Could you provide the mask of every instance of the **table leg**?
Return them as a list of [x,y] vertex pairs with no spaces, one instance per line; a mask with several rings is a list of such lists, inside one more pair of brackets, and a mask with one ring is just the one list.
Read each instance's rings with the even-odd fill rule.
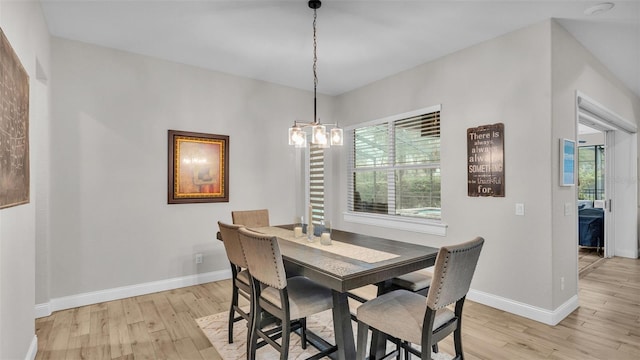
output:
[[333,317],[335,337],[337,348],[338,360],[350,360],[355,359],[356,355],[354,336],[351,321],[347,293],[343,293],[332,289],[333,301]]

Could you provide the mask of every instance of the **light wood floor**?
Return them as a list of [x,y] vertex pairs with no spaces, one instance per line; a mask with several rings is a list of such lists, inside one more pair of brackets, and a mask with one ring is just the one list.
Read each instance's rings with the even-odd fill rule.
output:
[[603,249],[598,248],[586,247],[578,247],[578,266],[579,274],[585,274],[590,271],[593,266],[603,259]]
[[[467,360],[521,359],[634,360],[640,359],[640,260],[615,258],[602,260],[580,278],[580,307],[555,327],[549,326],[469,301],[465,305],[463,324],[463,341]],[[230,281],[223,281],[56,312],[50,316],[35,320],[38,343],[37,359],[221,359],[197,327],[193,319],[227,310],[229,299]],[[443,351],[453,353],[452,341],[448,338],[439,344]]]

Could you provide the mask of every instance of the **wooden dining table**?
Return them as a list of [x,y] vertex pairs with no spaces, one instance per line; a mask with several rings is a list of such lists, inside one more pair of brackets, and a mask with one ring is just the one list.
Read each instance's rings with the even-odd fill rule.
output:
[[[333,318],[337,351],[329,357],[341,360],[351,360],[355,358],[356,351],[348,300],[348,291],[363,286],[373,284],[378,285],[378,295],[388,291],[391,284],[391,278],[434,265],[438,249],[433,247],[408,243],[334,229],[331,233],[332,245],[308,244],[306,237],[285,240],[278,236],[280,229],[291,230],[290,224],[274,228],[257,228],[256,231],[267,233],[272,229],[274,236],[279,237],[279,244],[287,272],[305,276],[331,289],[333,298]],[[386,341],[376,332],[372,342],[371,359],[381,358],[384,354]],[[320,242],[317,237],[314,242]]]

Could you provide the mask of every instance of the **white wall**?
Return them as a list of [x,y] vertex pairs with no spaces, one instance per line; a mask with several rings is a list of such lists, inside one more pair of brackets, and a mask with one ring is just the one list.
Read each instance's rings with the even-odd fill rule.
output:
[[[287,145],[287,129],[295,119],[309,119],[313,110],[312,93],[72,41],[54,38],[52,43],[53,69],[53,117],[55,125],[52,129],[51,207],[56,210],[51,215],[51,247],[50,298],[55,299],[108,289],[218,271],[228,271],[228,262],[221,243],[215,240],[218,220],[231,222],[231,210],[269,208],[272,223],[291,223],[298,201],[294,189],[299,188],[299,169],[295,165],[298,151]],[[230,203],[188,204],[167,205],[167,129],[230,135]],[[329,99],[321,96],[318,101],[320,114],[330,114]],[[198,252],[204,254],[204,263],[196,267],[193,256]]]
[[[630,91],[616,78],[560,25],[552,21],[552,43],[553,65],[552,79],[553,105],[552,111],[553,121],[552,144],[553,148],[552,161],[552,181],[558,180],[559,147],[558,138],[577,139],[576,128],[576,92],[579,91],[629,121],[636,123],[640,120],[640,99]],[[554,205],[552,209],[554,222],[553,229],[553,273],[554,305],[558,306],[577,291],[577,276],[573,273],[578,263],[575,255],[577,236],[576,215],[563,216],[563,203],[575,203],[577,195],[574,187],[563,187],[553,186]],[[620,231],[616,233],[616,250],[618,255],[624,255],[625,247],[638,249],[637,230],[637,151],[636,147],[637,135],[633,135],[624,140],[619,136],[617,146],[633,150],[626,152],[624,160],[621,156],[616,156],[616,162],[622,162],[617,167],[626,170],[616,173],[618,195],[626,199],[626,208],[619,208],[616,214],[617,221],[632,216]],[[563,276],[566,280],[564,292],[560,283]],[[634,145],[629,141],[631,137],[635,138]],[[620,201],[613,201],[618,207]]]
[[[37,209],[42,207],[39,196],[42,173],[38,168],[46,165],[46,149],[39,145],[46,139],[48,115],[49,90],[42,76],[49,71],[49,38],[39,2],[0,2],[0,25],[30,78],[30,169],[31,179],[29,204],[0,210],[0,359],[22,359],[35,357],[36,341],[34,324],[36,236],[35,226]],[[36,71],[36,62],[40,62],[40,69]]]
[[[551,215],[551,112],[551,67],[550,24],[546,22],[499,37],[337,97],[335,117],[343,124],[355,124],[434,105],[441,104],[441,147],[442,219],[448,226],[446,237],[399,231],[338,221],[337,227],[432,246],[462,242],[482,235],[486,240],[472,286],[478,295],[487,295],[491,299],[480,296],[475,299],[503,308],[514,306],[544,312],[554,309],[551,297],[552,250]],[[504,122],[505,150],[505,198],[475,198],[467,196],[466,130],[471,127]],[[333,211],[338,212],[346,208],[346,195],[347,173],[346,156],[342,156],[332,184],[337,190]],[[515,216],[515,203],[525,203],[525,216]]]

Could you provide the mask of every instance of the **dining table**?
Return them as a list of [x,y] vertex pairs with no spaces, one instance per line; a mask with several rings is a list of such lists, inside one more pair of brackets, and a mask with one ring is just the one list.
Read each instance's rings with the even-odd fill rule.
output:
[[[367,285],[377,285],[379,295],[388,291],[391,287],[391,281],[394,277],[432,266],[435,262],[438,248],[382,238],[374,236],[333,229],[330,235],[332,241],[330,245],[322,245],[318,236],[313,241],[309,241],[306,236],[295,237],[291,225],[252,228],[252,230],[278,237],[278,242],[287,273],[304,276],[332,290],[333,306],[332,313],[337,351],[330,355],[331,359],[350,360],[355,359],[356,351],[348,299],[348,291]],[[370,359],[380,359],[385,354],[386,340],[381,333],[374,332],[370,352]]]

